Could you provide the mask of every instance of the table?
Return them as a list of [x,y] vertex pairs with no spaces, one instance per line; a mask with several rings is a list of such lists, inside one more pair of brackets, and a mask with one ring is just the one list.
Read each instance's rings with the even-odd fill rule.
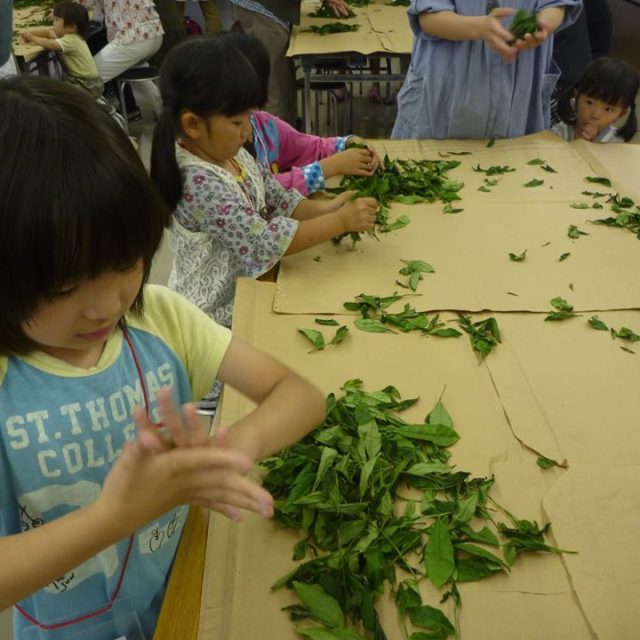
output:
[[[394,59],[407,60],[410,55],[413,37],[409,25],[405,7],[390,6],[382,0],[374,0],[369,6],[353,8],[356,18],[344,20],[344,24],[358,24],[361,28],[356,32],[337,33],[322,36],[306,31],[311,24],[319,25],[333,21],[329,19],[310,18],[308,14],[318,8],[318,3],[303,2],[301,24],[293,28],[289,48],[286,55],[300,61],[304,76],[303,102],[305,131],[311,132],[311,83],[348,83],[352,89],[353,83],[369,81],[404,81],[404,73],[366,74],[362,64],[354,64],[355,59],[365,56],[369,59]],[[343,73],[321,73],[322,66],[327,60],[336,61],[346,69]]]
[[[308,355],[303,338],[294,334],[297,326],[310,326],[313,317],[302,313],[275,314],[272,307],[283,286],[247,281],[240,284],[233,330],[263,348],[271,350],[327,390],[334,390],[343,379],[366,376],[371,389],[394,381],[409,396],[424,386],[430,394],[427,404],[442,391],[433,381],[448,379],[447,399],[455,409],[456,424],[483,425],[487,438],[475,441],[469,429],[453,451],[456,464],[475,473],[496,472],[502,499],[541,521],[546,515],[554,522],[553,532],[559,543],[582,550],[577,556],[535,558],[508,579],[517,581],[518,594],[501,583],[492,590],[480,589],[464,594],[463,623],[476,625],[468,637],[479,638],[592,638],[580,606],[601,638],[632,637],[639,621],[634,603],[640,559],[629,548],[629,512],[637,519],[640,509],[633,488],[637,486],[640,440],[629,430],[640,418],[632,398],[640,380],[639,360],[619,350],[606,334],[588,329],[584,318],[552,326],[540,314],[504,312],[499,321],[504,333],[503,344],[478,368],[461,338],[457,343],[428,342],[429,360],[438,372],[423,385],[414,379],[390,380],[390,363],[399,351],[407,361],[423,346],[411,337],[351,333],[351,340],[332,352]],[[268,593],[268,580],[246,580],[247,563],[262,562],[285,574],[281,534],[256,518],[248,517],[245,528],[234,527],[214,515],[205,570],[206,603],[200,616],[184,603],[199,602],[203,593],[201,561],[205,537],[203,527],[186,527],[155,639],[250,640],[255,636],[240,633],[238,624],[260,620],[259,637],[268,640],[273,627],[279,640],[293,636],[289,624],[283,633],[279,606],[288,602]],[[585,158],[594,174],[614,177],[619,191],[637,199],[637,171],[640,166],[640,147],[631,145],[592,145],[579,141],[565,146]],[[625,325],[640,330],[640,312],[636,309],[599,313],[612,327]],[[569,470],[538,471],[529,446],[559,460],[568,459]],[[222,402],[227,424],[247,410],[247,402],[232,394]],[[501,635],[481,622],[494,616],[501,621],[500,628],[509,633],[509,623],[520,625],[515,635]],[[542,135],[510,141],[530,151],[549,141]],[[496,142],[495,157],[502,164],[511,164],[514,152]],[[248,594],[258,593],[259,614],[252,609]],[[451,150],[462,144],[450,141],[432,144]],[[628,232],[597,228],[611,235]],[[592,438],[609,438],[608,446]],[[600,575],[595,591],[592,575]],[[478,141],[473,152],[486,148]],[[311,249],[307,257],[311,261],[317,250]],[[375,293],[379,283],[372,283],[370,293]],[[245,551],[236,559],[237,546]],[[582,375],[578,388],[572,381]],[[638,266],[630,275],[637,280]],[[489,215],[491,207],[477,213]],[[567,402],[577,392],[575,403]],[[557,166],[560,173],[569,166]]]

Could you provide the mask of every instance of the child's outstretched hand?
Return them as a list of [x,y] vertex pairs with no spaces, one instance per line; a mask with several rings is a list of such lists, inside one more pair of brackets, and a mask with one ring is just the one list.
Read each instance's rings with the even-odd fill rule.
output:
[[22,40],[26,43],[32,42],[34,34],[28,31],[22,31],[20,34]]
[[517,47],[510,43],[513,39],[513,35],[503,26],[502,21],[505,18],[515,14],[515,9],[503,7],[499,7],[494,9],[487,15],[482,18],[480,30],[480,39],[484,40],[505,62],[513,62],[516,58],[518,51]]
[[372,176],[375,170],[374,165],[375,161],[371,151],[367,148],[349,148],[325,159],[325,163],[329,164],[328,170],[324,168],[325,177],[330,177],[334,175],[343,175]]
[[513,46],[517,48],[518,53],[538,47],[547,39],[551,32],[550,28],[540,21],[538,23],[538,30],[533,34],[527,34],[521,39],[516,40]]
[[240,519],[240,509],[250,510],[269,518],[273,513],[273,500],[269,493],[245,476],[251,468],[251,462],[244,454],[229,448],[227,435],[224,430],[211,442],[192,404],[184,405],[181,417],[173,405],[169,390],[163,389],[158,394],[164,428],[170,437],[170,442],[159,434],[141,407],[134,409],[134,419],[138,427],[138,440],[127,444],[106,480],[95,506],[103,510],[115,527],[121,527],[123,537],[180,504],[192,504],[220,512],[235,520]]
[[352,145],[366,145],[366,148],[370,151],[372,158],[372,164],[371,168],[374,172],[378,170],[382,165],[382,160],[380,156],[373,145],[364,139],[357,136],[350,136],[347,142],[347,149]]
[[379,205],[375,198],[363,197],[345,203],[338,211],[344,224],[344,232],[365,232],[373,229]]

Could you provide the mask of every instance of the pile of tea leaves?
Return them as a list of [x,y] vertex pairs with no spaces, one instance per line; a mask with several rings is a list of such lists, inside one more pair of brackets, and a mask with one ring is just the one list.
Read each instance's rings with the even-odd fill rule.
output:
[[327,23],[320,26],[316,25],[312,25],[306,30],[321,36],[337,33],[348,32],[353,32],[359,30],[359,25],[356,24],[350,25],[339,22],[333,22],[331,23]]
[[[407,422],[399,414],[415,404],[418,398],[404,399],[393,385],[370,393],[359,379],[344,382],[340,398],[332,393],[327,398],[327,416],[324,423],[300,442],[261,463],[267,472],[263,484],[275,499],[275,518],[286,527],[298,530],[305,536],[293,548],[293,560],[300,564],[274,584],[271,589],[294,588],[301,602],[285,608],[293,622],[313,621],[317,626],[295,626],[301,636],[315,640],[364,640],[352,627],[362,627],[377,640],[386,640],[375,605],[389,583],[405,630],[409,624],[419,630],[408,637],[414,640],[460,638],[459,611],[462,601],[457,584],[509,572],[519,554],[529,551],[561,552],[543,540],[549,525],[541,528],[536,522],[519,519],[497,505],[490,497],[494,477],[475,478],[450,464],[450,447],[460,439],[452,419],[440,399],[421,423]],[[450,598],[454,604],[454,623],[437,607],[423,603],[418,587],[425,579],[445,590],[442,602]],[[505,522],[496,521],[498,510],[506,516]]]
[[346,15],[337,14],[331,6],[327,3],[323,2],[319,8],[315,12],[309,13],[309,17],[319,18],[346,19],[354,18],[357,15],[350,9],[348,9],[348,14]]
[[[358,197],[371,197],[376,199],[381,207],[380,214],[382,224],[376,221],[376,229],[383,231],[391,230],[384,227],[384,222],[388,222],[388,207],[393,202],[409,204],[440,201],[447,203],[460,199],[458,193],[463,186],[463,183],[449,179],[446,172],[461,165],[459,160],[393,160],[385,155],[380,169],[372,176],[343,176],[339,187],[325,189],[331,193],[340,193],[346,190],[355,190]],[[355,242],[360,239],[360,234],[352,233],[347,235]],[[344,236],[335,239],[339,242]]]

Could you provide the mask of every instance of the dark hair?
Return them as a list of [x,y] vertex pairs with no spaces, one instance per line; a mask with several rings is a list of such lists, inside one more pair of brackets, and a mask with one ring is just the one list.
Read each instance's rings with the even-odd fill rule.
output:
[[[142,258],[144,269],[143,283],[147,280],[153,257],[171,218],[130,141],[123,131],[93,99],[80,90],[60,81],[40,76],[20,75],[0,82],[0,199],[0,355],[25,354],[39,347],[25,335],[22,325],[33,316],[39,303],[50,299],[65,286],[84,278],[95,278],[106,272],[129,267]],[[131,309],[142,312],[142,287]]]
[[268,88],[271,68],[269,54],[263,43],[254,36],[246,33],[231,31],[233,32],[222,32],[217,35],[224,47],[233,47],[248,59],[253,66],[257,74],[261,84],[261,95],[260,100],[256,106],[261,109],[268,103]]
[[86,39],[89,27],[89,16],[86,7],[75,2],[69,1],[63,1],[56,5],[53,10],[53,15],[62,19],[65,26],[75,26],[78,34],[84,39]]
[[630,110],[626,122],[619,130],[619,134],[627,143],[637,131],[636,97],[640,88],[640,75],[636,69],[625,61],[610,57],[603,57],[595,60],[586,68],[578,82],[561,96],[558,105],[558,113],[563,122],[574,125],[578,116],[571,99],[583,95],[599,100],[611,105],[621,104]]
[[255,69],[243,53],[225,43],[226,38],[214,35],[190,38],[172,49],[167,55],[160,70],[160,89],[165,107],[159,118],[154,132],[151,159],[151,176],[171,209],[175,209],[182,195],[182,181],[175,154],[175,143],[180,134],[179,118],[183,110],[188,110],[200,117],[207,118],[213,115],[222,115],[230,117],[256,107],[261,101],[261,84]]

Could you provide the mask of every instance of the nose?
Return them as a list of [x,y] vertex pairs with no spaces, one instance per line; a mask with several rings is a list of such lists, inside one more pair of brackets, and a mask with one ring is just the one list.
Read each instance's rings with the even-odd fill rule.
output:
[[124,308],[123,293],[117,278],[103,277],[92,282],[92,286],[88,288],[84,314],[88,320],[114,320],[122,315]]

